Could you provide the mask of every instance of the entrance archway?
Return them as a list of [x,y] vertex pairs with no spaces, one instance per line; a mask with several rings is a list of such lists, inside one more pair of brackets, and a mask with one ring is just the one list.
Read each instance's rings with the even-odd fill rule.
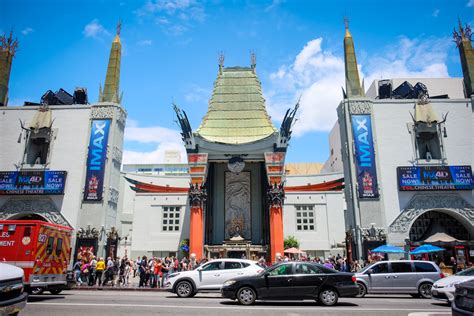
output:
[[30,213],[32,214],[20,214],[17,216],[10,217],[12,218],[10,219],[19,220],[36,220],[41,221],[48,222],[48,220],[42,216],[38,214]]
[[410,227],[409,236],[410,241],[414,242],[423,241],[435,233],[445,233],[459,240],[470,240],[469,230],[456,218],[445,212],[433,210],[424,213],[417,218]]

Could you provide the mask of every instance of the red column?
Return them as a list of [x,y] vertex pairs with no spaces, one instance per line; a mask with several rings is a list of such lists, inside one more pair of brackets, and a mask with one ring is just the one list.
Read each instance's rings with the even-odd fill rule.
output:
[[279,253],[283,256],[284,254],[284,246],[283,223],[283,218],[282,213],[283,209],[281,205],[279,206],[270,206],[270,247],[271,259],[270,257],[271,262],[276,262],[276,254]]
[[198,260],[202,259],[203,255],[203,208],[200,206],[191,206],[190,229],[190,247],[189,254],[195,253],[196,259]]

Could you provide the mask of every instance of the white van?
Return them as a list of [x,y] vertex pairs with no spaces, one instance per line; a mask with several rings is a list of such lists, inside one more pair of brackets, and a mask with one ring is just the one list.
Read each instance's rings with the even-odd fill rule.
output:
[[6,263],[0,263],[0,316],[11,315],[17,315],[26,306],[28,295],[24,290],[24,273],[23,269],[17,267]]

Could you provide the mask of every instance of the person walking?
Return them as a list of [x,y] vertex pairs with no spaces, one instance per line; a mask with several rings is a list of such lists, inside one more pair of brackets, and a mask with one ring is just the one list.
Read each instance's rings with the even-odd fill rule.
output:
[[96,272],[94,285],[96,284],[99,286],[103,285],[102,284],[102,279],[103,273],[105,269],[105,263],[103,258],[99,258],[96,265]]
[[81,274],[81,272],[82,260],[81,260],[78,258],[73,267],[73,268],[76,284],[78,286],[82,285]]
[[147,261],[147,257],[143,255],[142,260],[140,260],[140,264],[138,266],[138,271],[140,280],[139,283],[139,287],[143,287],[146,286],[146,277]]
[[96,272],[97,261],[95,256],[92,256],[92,258],[89,264],[90,264],[90,271],[88,283],[89,286],[93,286],[95,284],[95,280]]

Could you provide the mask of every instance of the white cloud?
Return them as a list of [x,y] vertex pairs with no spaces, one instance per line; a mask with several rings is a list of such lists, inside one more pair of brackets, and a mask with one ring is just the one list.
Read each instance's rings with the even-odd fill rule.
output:
[[143,46],[151,46],[153,43],[153,41],[149,39],[145,39],[147,40],[142,40],[138,41],[138,45]]
[[438,17],[440,12],[440,10],[439,9],[435,9],[432,14],[433,17]]
[[209,90],[196,85],[194,85],[189,92],[184,95],[186,101],[192,103],[196,103],[207,102],[211,95],[211,91],[209,91]]
[[474,0],[469,0],[467,4],[465,5],[468,7],[474,7]]
[[110,35],[110,33],[100,24],[98,19],[94,19],[86,25],[83,31],[83,34],[87,37],[97,38],[103,35]]
[[[336,108],[342,99],[341,87],[345,87],[344,59],[323,48],[323,38],[317,38],[308,42],[295,58],[292,64],[279,66],[276,71],[270,74],[270,81],[266,96],[269,112],[273,119],[281,121],[287,108],[294,106],[301,95],[300,108],[297,121],[294,128],[295,137],[311,131],[327,131],[331,129],[337,118]],[[451,44],[448,38],[409,39],[402,36],[395,45],[382,49],[380,53],[366,58],[368,62],[362,67],[361,78],[365,77],[366,87],[375,79],[384,78],[427,77],[448,77],[446,62],[448,50]]]
[[128,150],[124,150],[123,157],[123,163],[164,163],[164,154],[166,150],[180,150],[182,159],[186,160],[186,154],[184,146],[182,142],[180,132],[169,128],[158,126],[144,127],[140,127],[136,120],[128,119],[124,137],[126,142],[135,142],[143,144],[156,144],[156,148],[152,151]]
[[30,27],[28,27],[24,29],[21,31],[22,34],[26,36],[30,33],[34,31],[34,29]]
[[134,151],[130,150],[124,150],[123,155],[123,163],[126,164],[142,164],[165,163],[165,152],[168,150],[176,150],[180,151],[182,162],[186,162],[186,152],[183,144],[174,143],[170,142],[164,142],[159,144],[158,144],[155,150],[147,152]]
[[272,3],[268,6],[265,8],[265,12],[267,12],[277,8],[279,6],[285,1],[283,0],[272,0]]
[[155,24],[161,27],[166,34],[173,35],[181,35],[191,28],[196,22],[200,23],[205,21],[206,15],[202,4],[194,0],[156,0],[152,1],[148,1],[143,7],[134,12],[140,17],[154,17]]

